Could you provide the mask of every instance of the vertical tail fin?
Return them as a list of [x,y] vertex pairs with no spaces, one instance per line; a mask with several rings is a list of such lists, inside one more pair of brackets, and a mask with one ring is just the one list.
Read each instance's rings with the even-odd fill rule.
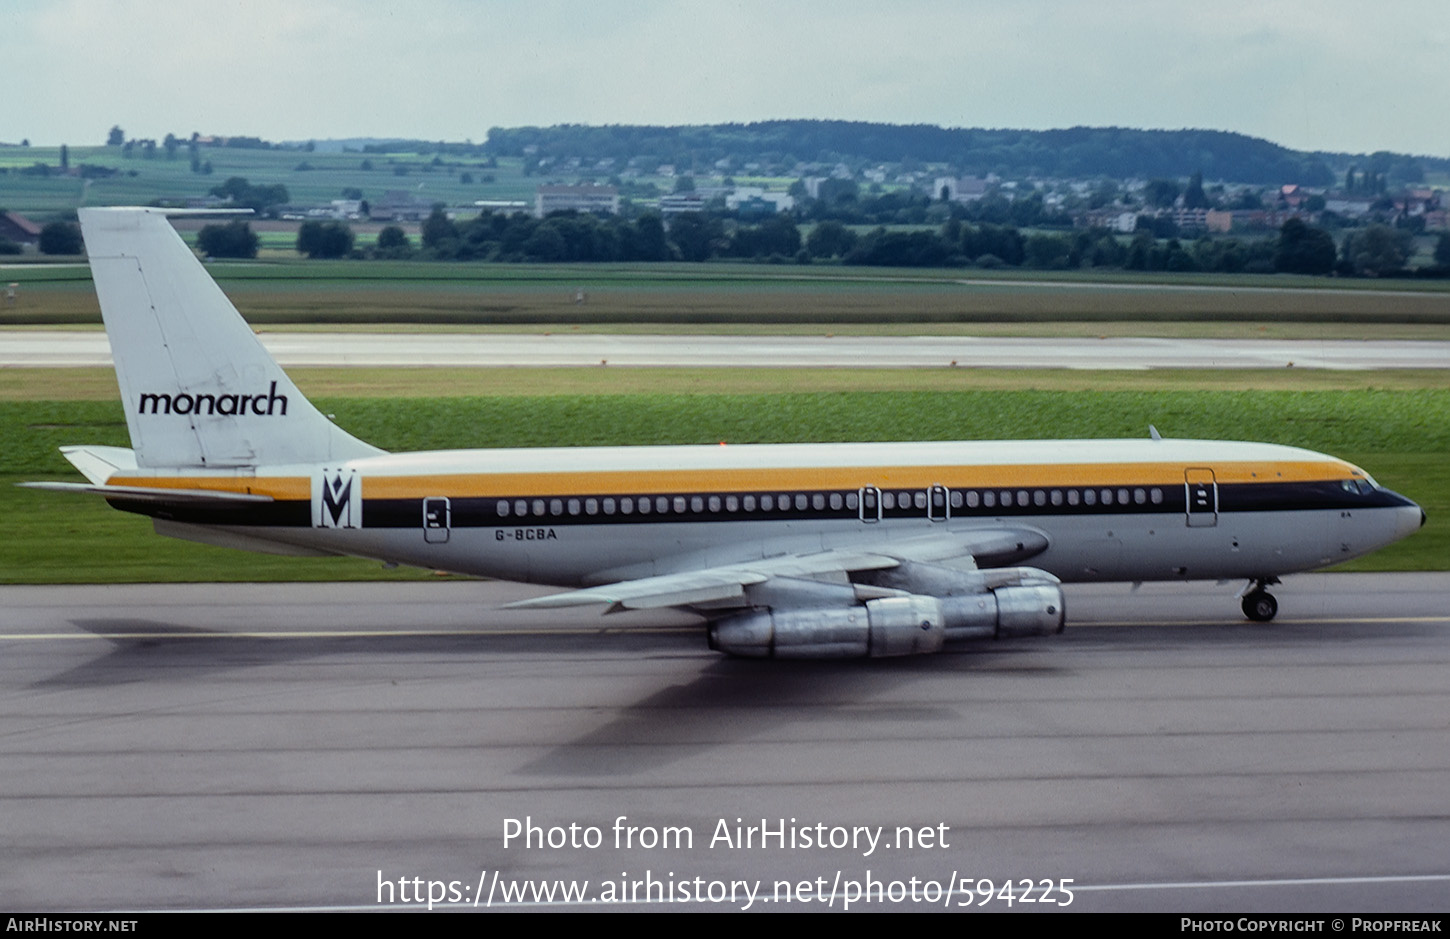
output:
[[111,347],[132,444],[140,467],[236,467],[345,460],[383,453],[341,430],[309,403],[260,343],[254,333],[167,220],[165,210],[145,208],[83,208],[79,215],[94,281]]

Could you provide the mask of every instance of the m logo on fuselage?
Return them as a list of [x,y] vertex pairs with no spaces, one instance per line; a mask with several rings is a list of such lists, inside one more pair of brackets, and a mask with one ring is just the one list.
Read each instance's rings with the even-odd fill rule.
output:
[[312,525],[317,528],[336,528],[349,529],[362,527],[362,505],[361,482],[355,470],[340,468],[331,469],[325,468],[312,477]]

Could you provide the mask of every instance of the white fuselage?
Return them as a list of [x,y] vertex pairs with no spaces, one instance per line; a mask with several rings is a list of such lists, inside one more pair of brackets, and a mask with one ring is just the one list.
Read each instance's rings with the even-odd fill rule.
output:
[[1286,446],[1215,441],[1089,440],[454,451],[365,457],[334,466],[261,468],[254,474],[139,473],[113,482],[218,488],[266,494],[294,507],[286,525],[249,517],[233,525],[225,515],[174,513],[157,527],[165,533],[248,548],[259,542],[565,587],[597,584],[834,548],[875,546],[932,533],[1008,527],[1045,535],[1046,546],[1030,562],[1064,580],[1142,580],[1264,577],[1336,563],[1388,544],[1419,527],[1421,514],[1412,503],[1375,486],[1359,469],[1332,457]]

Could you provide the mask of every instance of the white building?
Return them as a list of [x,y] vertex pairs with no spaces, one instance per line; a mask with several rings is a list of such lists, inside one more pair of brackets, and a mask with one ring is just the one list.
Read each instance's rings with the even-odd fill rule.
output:
[[583,185],[540,185],[536,191],[535,215],[542,218],[553,212],[571,210],[611,215],[618,214],[620,201],[617,187],[610,186]]

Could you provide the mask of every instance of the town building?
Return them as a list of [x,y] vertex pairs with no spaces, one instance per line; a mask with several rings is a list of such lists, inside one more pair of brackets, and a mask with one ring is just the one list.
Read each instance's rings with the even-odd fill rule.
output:
[[535,213],[537,217],[542,218],[554,212],[571,210],[606,215],[614,215],[619,213],[620,199],[617,188],[613,186],[587,185],[541,185],[536,189]]

